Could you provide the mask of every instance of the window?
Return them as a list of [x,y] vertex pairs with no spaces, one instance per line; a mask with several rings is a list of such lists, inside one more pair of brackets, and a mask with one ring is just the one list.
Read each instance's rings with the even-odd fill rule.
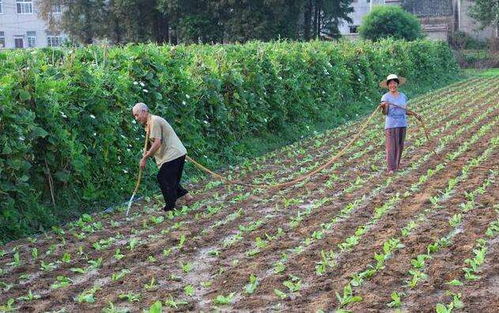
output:
[[36,46],[36,32],[34,31],[28,31],[27,34],[27,41],[28,47],[32,48]]
[[358,33],[358,25],[352,25],[350,26],[349,27],[350,33]]
[[5,48],[5,33],[2,31],[0,31],[0,48]]
[[16,0],[17,9],[17,13],[20,14],[32,14],[33,12],[33,5],[32,0]]
[[15,37],[14,35],[14,45],[16,49],[20,49],[24,48],[24,36],[20,35],[16,35]]
[[62,43],[62,37],[53,33],[47,32],[47,45],[50,47],[57,47],[61,45]]
[[0,14],[3,14],[3,5],[2,0],[0,0]]

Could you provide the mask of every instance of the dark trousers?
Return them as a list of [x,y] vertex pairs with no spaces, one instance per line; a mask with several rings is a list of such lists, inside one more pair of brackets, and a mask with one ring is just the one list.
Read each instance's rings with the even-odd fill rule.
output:
[[187,194],[189,192],[181,186],[180,183],[181,178],[185,161],[185,155],[183,156],[163,164],[162,165],[157,176],[157,179],[161,189],[165,202],[165,207],[162,209],[166,211],[175,209],[175,204],[177,199]]
[[390,128],[385,130],[386,142],[386,153],[387,169],[390,171],[395,171],[399,169],[400,163],[401,158],[404,146],[404,142],[406,134],[406,127],[400,127],[398,128]]

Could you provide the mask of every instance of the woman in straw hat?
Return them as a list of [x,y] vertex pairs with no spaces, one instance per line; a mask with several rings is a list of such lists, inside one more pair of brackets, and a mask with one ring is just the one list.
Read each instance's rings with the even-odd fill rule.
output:
[[386,116],[385,122],[386,154],[387,167],[388,173],[392,174],[400,168],[400,162],[403,149],[407,125],[407,115],[412,115],[405,110],[407,106],[407,96],[403,93],[398,91],[398,87],[406,83],[406,78],[392,74],[391,73],[389,76],[378,85],[383,88],[390,90],[381,97],[381,105],[383,112]]

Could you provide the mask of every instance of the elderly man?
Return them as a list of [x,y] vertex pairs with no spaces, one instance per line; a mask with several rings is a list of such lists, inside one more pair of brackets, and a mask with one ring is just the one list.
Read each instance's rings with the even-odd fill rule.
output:
[[175,208],[176,199],[184,197],[186,201],[190,201],[194,198],[189,195],[187,190],[180,185],[181,178],[185,161],[186,149],[172,128],[166,120],[158,116],[151,114],[146,104],[142,103],[136,103],[132,110],[134,118],[140,123],[145,126],[146,132],[149,132],[150,149],[144,153],[140,163],[140,167],[145,168],[147,159],[153,156],[159,169],[157,179],[166,203],[163,209],[166,212]]

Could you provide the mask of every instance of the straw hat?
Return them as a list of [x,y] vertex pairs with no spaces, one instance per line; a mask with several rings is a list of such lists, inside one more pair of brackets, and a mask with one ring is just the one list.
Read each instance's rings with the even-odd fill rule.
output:
[[399,82],[399,86],[405,84],[407,80],[404,77],[395,75],[396,74],[389,74],[386,79],[380,82],[379,85],[382,88],[388,88],[388,82],[391,80],[396,80]]

